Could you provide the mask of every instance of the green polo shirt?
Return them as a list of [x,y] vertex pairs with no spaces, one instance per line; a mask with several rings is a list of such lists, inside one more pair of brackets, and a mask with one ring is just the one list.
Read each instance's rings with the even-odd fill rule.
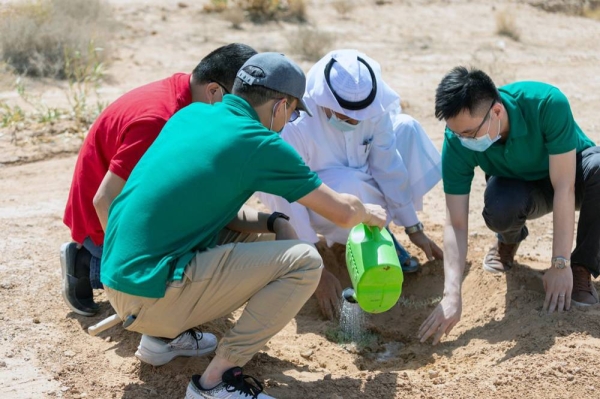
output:
[[474,169],[478,166],[488,175],[519,179],[530,181],[549,177],[549,155],[560,154],[576,149],[577,153],[595,145],[584,133],[574,120],[567,97],[557,88],[541,82],[518,82],[498,88],[502,102],[507,111],[510,124],[510,129],[507,141],[503,143],[496,142],[485,151],[479,152],[466,149],[448,128],[446,129],[442,153],[442,170],[444,189],[446,194],[460,195],[469,194],[474,173]]
[[318,176],[307,167],[297,152],[276,133],[267,129],[261,124],[255,111],[246,101],[233,95],[226,95],[223,102],[212,105],[194,103],[176,113],[167,123],[156,140],[135,167],[122,192],[114,201],[110,209],[105,241],[101,274],[101,282],[110,288],[133,295],[155,298],[163,297],[169,281],[182,279],[185,267],[197,252],[215,246],[218,233],[234,218],[238,211],[255,191],[260,191],[281,196],[292,203],[322,185]]

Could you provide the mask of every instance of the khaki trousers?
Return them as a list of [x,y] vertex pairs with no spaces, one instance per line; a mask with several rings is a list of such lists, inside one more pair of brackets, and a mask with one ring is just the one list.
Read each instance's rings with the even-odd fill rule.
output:
[[322,260],[314,246],[298,240],[264,241],[273,238],[272,234],[248,234],[222,230],[217,247],[198,253],[187,266],[182,280],[169,282],[164,298],[148,298],[131,295],[105,287],[108,299],[122,320],[133,314],[137,319],[126,329],[148,335],[173,338],[188,329],[227,315],[247,303],[246,307],[236,324],[220,341],[216,354],[241,367],[294,317],[315,290],[319,282],[322,268]]

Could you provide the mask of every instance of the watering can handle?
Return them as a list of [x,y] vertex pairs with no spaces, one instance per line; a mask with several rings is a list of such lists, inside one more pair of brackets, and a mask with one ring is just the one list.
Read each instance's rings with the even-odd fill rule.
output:
[[377,226],[367,226],[371,234],[374,241],[380,241],[382,240],[381,231],[379,227]]

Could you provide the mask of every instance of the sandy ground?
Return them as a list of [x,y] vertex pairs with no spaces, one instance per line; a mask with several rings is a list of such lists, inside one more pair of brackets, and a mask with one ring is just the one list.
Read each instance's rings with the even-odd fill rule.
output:
[[[264,380],[270,394],[279,398],[600,398],[600,308],[576,309],[562,314],[542,315],[543,291],[540,272],[549,264],[552,226],[547,216],[530,224],[530,235],[516,256],[520,265],[505,277],[483,273],[480,261],[493,239],[480,217],[484,181],[480,173],[474,181],[467,271],[463,291],[463,319],[437,347],[417,342],[416,331],[442,294],[443,274],[441,262],[427,262],[419,273],[406,276],[402,300],[389,312],[367,318],[367,328],[376,340],[364,349],[341,345],[326,338],[338,325],[320,318],[315,300],[311,299],[294,320],[247,365],[244,372]],[[85,329],[113,312],[104,295],[97,291],[102,313],[89,319],[70,312],[60,296],[59,246],[70,237],[61,220],[80,137],[61,133],[60,126],[40,137],[40,130],[16,132],[18,145],[11,144],[12,131],[0,130],[0,398],[182,398],[191,374],[202,372],[210,358],[178,359],[158,369],[139,362],[133,355],[140,336],[117,327],[92,338]],[[358,48],[383,64],[384,77],[402,96],[406,111],[421,121],[437,146],[441,147],[443,125],[432,116],[435,87],[445,72],[457,64],[476,65],[488,71],[499,85],[515,80],[542,80],[556,85],[566,93],[579,124],[596,142],[600,142],[600,122],[597,111],[600,106],[600,22],[561,14],[550,14],[519,2],[451,0],[394,0],[377,7],[372,1],[358,2],[352,12],[342,19],[328,2],[308,1],[309,23],[336,36],[335,48]],[[283,51],[298,61],[306,71],[311,65],[289,46],[288,38],[296,34],[297,25],[284,23],[257,25],[244,23],[241,30],[230,29],[230,23],[201,11],[204,2],[113,0],[119,24],[114,41],[114,60],[100,94],[107,101],[134,87],[179,71],[191,71],[201,57],[217,46],[234,41],[244,41],[260,51]],[[440,185],[425,198],[425,209],[421,217],[431,237],[441,243],[444,203]],[[495,13],[510,8],[522,35],[519,42],[495,34]],[[27,80],[28,89],[53,105],[63,103],[61,83]],[[0,78],[0,101],[19,102],[11,86],[14,77],[4,74]],[[203,327],[221,336],[239,315],[235,313]],[[340,253],[326,252],[327,261],[335,265]],[[413,254],[426,261],[414,247],[407,245]]]

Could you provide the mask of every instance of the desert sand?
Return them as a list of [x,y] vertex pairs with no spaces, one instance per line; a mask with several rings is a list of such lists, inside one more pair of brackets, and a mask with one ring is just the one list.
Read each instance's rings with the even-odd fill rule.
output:
[[[471,200],[469,257],[464,283],[462,321],[435,347],[417,342],[417,329],[442,296],[443,262],[428,262],[397,227],[398,236],[424,265],[419,273],[406,276],[401,301],[387,313],[367,316],[367,330],[376,341],[365,348],[343,345],[326,338],[338,323],[321,319],[314,298],[245,368],[245,373],[264,380],[268,394],[278,398],[600,398],[600,307],[576,308],[564,313],[544,314],[541,276],[551,257],[552,219],[547,216],[529,223],[530,235],[517,253],[518,266],[504,277],[483,272],[480,261],[494,239],[480,216],[484,181],[481,172],[475,178]],[[71,238],[62,217],[81,136],[64,133],[59,125],[19,131],[0,130],[0,398],[182,398],[191,375],[201,373],[211,358],[179,358],[159,368],[140,363],[133,355],[141,337],[118,326],[94,338],[85,329],[113,313],[102,291],[96,293],[102,311],[93,318],[82,317],[70,311],[60,295],[59,246]],[[437,147],[441,149],[443,124],[433,117],[434,90],[442,76],[455,65],[475,65],[487,71],[498,85],[516,80],[541,80],[558,86],[570,100],[576,120],[592,139],[600,143],[600,21],[558,12],[553,14],[523,2],[480,0],[392,0],[376,6],[373,1],[356,2],[352,12],[341,17],[328,1],[307,1],[309,24],[335,36],[333,48],[357,48],[382,63],[385,80],[401,95],[405,112],[420,120]],[[297,61],[306,72],[312,64],[290,46],[289,38],[298,34],[298,24],[278,22],[255,25],[247,21],[237,30],[218,15],[201,12],[205,1],[112,0],[118,24],[113,42],[113,57],[99,95],[109,102],[133,87],[180,72],[188,72],[213,48],[234,41],[245,42],[260,51],[282,51]],[[429,235],[441,245],[444,216],[443,190],[440,184],[427,195],[421,217]],[[51,104],[64,103],[60,81],[25,79],[28,90]],[[496,13],[509,9],[521,34],[518,41],[496,34]],[[15,77],[4,72],[0,78],[0,101],[12,104],[20,102],[13,86]],[[221,337],[240,312],[202,327]],[[339,267],[340,251],[324,251],[325,260],[333,267]]]

